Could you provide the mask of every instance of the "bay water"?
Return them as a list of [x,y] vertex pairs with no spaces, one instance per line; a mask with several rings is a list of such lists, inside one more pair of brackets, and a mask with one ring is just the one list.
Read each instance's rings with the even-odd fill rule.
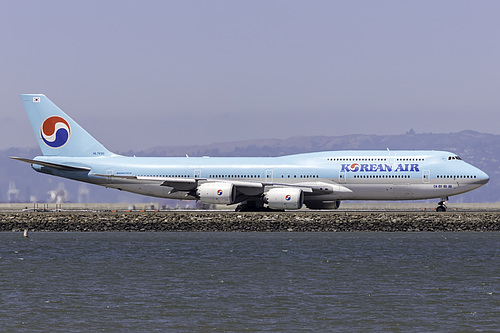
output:
[[0,332],[298,332],[500,332],[500,233],[376,233],[366,232],[344,233],[118,233],[30,233],[27,239],[19,233],[0,233]]

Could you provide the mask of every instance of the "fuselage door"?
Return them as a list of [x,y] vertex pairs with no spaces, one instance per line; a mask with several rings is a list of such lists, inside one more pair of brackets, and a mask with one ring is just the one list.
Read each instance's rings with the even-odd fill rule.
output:
[[106,170],[106,175],[107,175],[106,179],[107,183],[113,183],[113,177],[112,179],[113,174],[113,170]]
[[345,171],[340,171],[339,174],[339,183],[346,183],[346,171],[344,170]]
[[194,177],[195,179],[200,178],[201,178],[201,170],[195,170],[194,173]]
[[388,158],[388,162],[387,164],[392,166],[393,165],[396,163],[396,152],[393,152],[389,151]]
[[425,183],[429,183],[430,181],[430,170],[423,170],[422,177],[422,182]]
[[273,176],[273,170],[271,169],[267,169],[266,172],[266,180],[271,180],[272,182]]

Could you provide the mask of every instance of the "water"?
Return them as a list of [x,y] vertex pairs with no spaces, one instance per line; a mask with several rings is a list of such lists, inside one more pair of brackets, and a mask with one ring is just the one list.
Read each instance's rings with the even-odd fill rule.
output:
[[29,239],[23,239],[21,233],[0,233],[0,332],[155,332],[237,332],[244,331],[299,332],[303,331],[438,332],[500,331],[500,233],[31,233]]

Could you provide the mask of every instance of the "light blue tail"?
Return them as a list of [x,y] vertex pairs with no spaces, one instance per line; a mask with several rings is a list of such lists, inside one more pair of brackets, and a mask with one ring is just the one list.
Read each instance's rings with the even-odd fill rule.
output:
[[51,101],[44,94],[22,94],[21,98],[42,152],[45,156],[63,156],[80,157],[103,156],[114,155]]

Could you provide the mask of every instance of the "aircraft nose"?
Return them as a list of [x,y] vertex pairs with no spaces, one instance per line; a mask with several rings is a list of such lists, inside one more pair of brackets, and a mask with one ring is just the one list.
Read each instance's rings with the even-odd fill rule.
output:
[[482,171],[481,172],[478,177],[481,184],[482,185],[483,185],[490,181],[490,176],[487,175],[486,172]]
[[477,182],[482,185],[484,185],[489,182],[490,179],[488,175],[484,172],[483,171],[478,169],[477,176]]

